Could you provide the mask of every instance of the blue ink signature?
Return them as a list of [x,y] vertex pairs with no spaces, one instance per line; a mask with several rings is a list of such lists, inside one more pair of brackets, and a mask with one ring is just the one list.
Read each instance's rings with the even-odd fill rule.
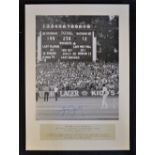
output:
[[76,112],[84,110],[83,109],[83,107],[81,106],[77,106],[70,105],[66,106],[63,106],[62,109],[62,115],[61,113],[62,116],[67,115],[71,115],[72,116],[76,114]]

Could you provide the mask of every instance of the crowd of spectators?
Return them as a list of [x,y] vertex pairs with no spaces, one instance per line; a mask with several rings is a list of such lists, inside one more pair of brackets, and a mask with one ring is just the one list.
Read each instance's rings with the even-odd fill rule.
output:
[[108,89],[115,94],[118,94],[119,75],[119,71],[118,64],[116,63],[103,63],[97,62],[99,63],[87,62],[56,62],[46,63],[42,62],[37,64],[36,69],[36,82],[38,90],[40,91],[44,90],[44,88],[48,86],[49,90],[53,90],[56,85],[60,90],[88,90],[102,90],[102,87],[104,83]]

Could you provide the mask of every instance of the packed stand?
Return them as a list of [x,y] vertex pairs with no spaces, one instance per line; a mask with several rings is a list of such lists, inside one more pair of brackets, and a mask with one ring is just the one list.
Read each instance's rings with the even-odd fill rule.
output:
[[118,64],[114,63],[102,63],[82,62],[59,62],[45,63],[41,62],[43,63],[38,63],[36,67],[36,75],[37,87],[39,91],[43,91],[45,87],[49,86],[49,90],[53,90],[53,89],[56,85],[60,90],[64,91],[65,90],[88,90],[86,91],[93,90],[102,90],[103,83],[107,85],[106,86],[111,93],[115,95],[118,94],[119,75]]

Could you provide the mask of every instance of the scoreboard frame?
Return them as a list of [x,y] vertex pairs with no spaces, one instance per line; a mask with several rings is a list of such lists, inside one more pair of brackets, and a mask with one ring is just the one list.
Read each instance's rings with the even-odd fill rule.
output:
[[79,24],[54,24],[56,25],[50,24],[46,24],[45,26],[43,23],[42,28],[36,37],[37,37],[37,62],[42,61],[48,62],[47,61],[51,62],[60,60],[61,61],[96,61],[96,48],[97,50],[96,42],[96,38],[94,35],[94,31],[93,27],[89,24],[85,25]]

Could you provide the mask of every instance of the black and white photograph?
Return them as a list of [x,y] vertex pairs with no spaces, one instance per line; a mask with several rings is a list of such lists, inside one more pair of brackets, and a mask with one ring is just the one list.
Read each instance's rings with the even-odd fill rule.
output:
[[100,16],[74,15],[37,15],[35,19],[36,25],[36,99],[36,120],[119,120],[119,15],[104,15]]

